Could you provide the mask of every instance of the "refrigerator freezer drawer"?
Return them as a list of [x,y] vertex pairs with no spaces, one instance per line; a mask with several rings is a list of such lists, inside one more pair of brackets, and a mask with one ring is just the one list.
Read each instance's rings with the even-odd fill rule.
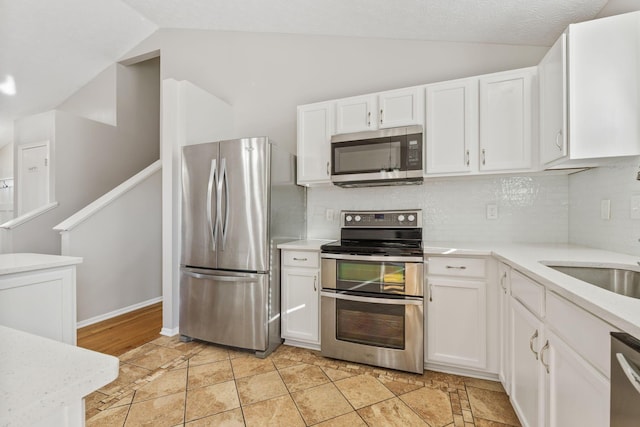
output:
[[268,314],[269,274],[236,273],[216,271],[206,274],[199,270],[183,268],[181,272],[180,295],[180,334],[190,337],[214,343],[259,351],[268,350]]

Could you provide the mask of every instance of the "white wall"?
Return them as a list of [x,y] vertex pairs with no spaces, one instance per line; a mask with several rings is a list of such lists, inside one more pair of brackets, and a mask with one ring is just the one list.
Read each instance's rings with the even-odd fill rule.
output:
[[[640,170],[640,157],[616,159],[612,164],[571,175],[569,179],[570,208],[569,213],[569,239],[571,243],[580,244],[640,256],[640,219],[631,219],[631,196],[640,196],[640,183],[637,179],[637,175]],[[610,200],[611,206],[611,218],[607,220],[601,218],[601,200]]]
[[548,48],[539,47],[363,38],[227,32],[196,30],[160,30],[126,55],[134,56],[158,49],[162,52],[161,70],[162,78],[190,81],[233,106],[236,137],[267,135],[286,149],[295,153],[296,123],[296,106],[313,102],[504,70],[536,65]]
[[[11,247],[5,249],[12,252],[35,252],[53,254],[60,254],[60,237],[52,228],[57,224],[155,161],[159,158],[159,97],[160,87],[158,58],[139,65],[128,67],[118,65],[118,127],[87,119],[76,114],[57,110],[29,117],[16,122],[15,129],[16,144],[35,142],[47,139],[51,141],[52,200],[59,203],[58,207],[12,230]],[[85,105],[84,111],[95,111],[94,107],[90,104],[92,99],[81,90],[66,101],[66,105]],[[96,103],[102,106],[103,100],[97,98]],[[95,91],[93,85],[89,83],[90,92]],[[76,97],[84,102],[75,102]]]
[[73,113],[86,118],[115,126],[117,123],[117,79],[118,64],[113,64],[99,74],[80,90],[57,107],[60,110]]
[[[541,242],[567,243],[568,238],[568,178],[564,175],[539,176],[504,176],[427,180],[423,185],[361,188],[315,187],[307,190],[308,238],[339,238],[339,220],[327,221],[326,210],[375,209],[423,209],[423,237],[426,242]],[[498,205],[499,218],[495,220],[486,220],[486,207],[489,203]]]
[[161,171],[157,172],[66,233],[63,242],[63,255],[83,256],[83,263],[77,266],[77,319],[80,326],[120,313],[123,309],[161,299]]

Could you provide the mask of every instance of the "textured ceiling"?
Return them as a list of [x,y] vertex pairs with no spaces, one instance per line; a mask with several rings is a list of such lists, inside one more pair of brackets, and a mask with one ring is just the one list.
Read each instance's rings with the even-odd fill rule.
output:
[[[549,46],[569,23],[592,19],[607,4],[607,0],[45,0],[0,0],[0,85],[9,74],[15,78],[17,92],[15,96],[0,94],[0,146],[11,141],[11,119],[52,109],[158,28],[189,28],[242,31],[290,33],[514,44]],[[610,3],[631,0],[610,0]]]

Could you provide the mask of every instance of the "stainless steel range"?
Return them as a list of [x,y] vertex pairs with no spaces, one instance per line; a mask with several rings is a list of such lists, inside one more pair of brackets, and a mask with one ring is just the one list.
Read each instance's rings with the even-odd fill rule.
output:
[[341,240],[321,246],[321,275],[322,279],[321,304],[321,353],[328,357],[419,373],[423,373],[424,359],[423,333],[424,327],[423,286],[422,214],[420,210],[403,210],[399,211],[342,211],[341,216]]

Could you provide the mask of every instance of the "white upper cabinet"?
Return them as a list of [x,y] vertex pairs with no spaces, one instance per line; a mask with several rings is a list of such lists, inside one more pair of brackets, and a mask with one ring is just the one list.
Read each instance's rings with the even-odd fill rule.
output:
[[378,116],[378,128],[385,128],[421,124],[424,116],[422,94],[421,88],[409,88],[384,92],[378,94],[378,103],[379,107]]
[[426,152],[426,174],[452,173],[465,173],[477,170],[478,124],[478,78],[471,78],[449,82],[433,84],[426,86],[426,124],[425,128]]
[[640,11],[586,22],[569,26],[569,118],[570,152],[571,158],[578,159],[617,156],[640,155]]
[[336,100],[336,134],[347,133],[410,125],[421,124],[424,116],[424,108],[421,88],[414,87]]
[[601,158],[640,155],[640,11],[570,25],[539,64],[540,82],[540,161],[544,168],[575,166],[597,166]]
[[330,157],[330,146],[331,136],[334,132],[334,101],[299,106],[297,112],[297,184],[303,185],[326,184],[330,183],[331,162]]
[[528,68],[483,76],[479,78],[480,86],[480,171],[518,170],[531,168],[532,158],[532,107],[533,101],[532,90],[533,82],[536,72],[536,67]]
[[365,95],[337,100],[335,103],[336,113],[336,134],[373,130],[377,129],[377,123],[378,119],[377,110],[377,99],[375,95]]
[[562,34],[561,36],[547,53],[538,66],[540,98],[540,161],[543,165],[564,157],[568,154],[567,149],[566,89],[566,35]]

